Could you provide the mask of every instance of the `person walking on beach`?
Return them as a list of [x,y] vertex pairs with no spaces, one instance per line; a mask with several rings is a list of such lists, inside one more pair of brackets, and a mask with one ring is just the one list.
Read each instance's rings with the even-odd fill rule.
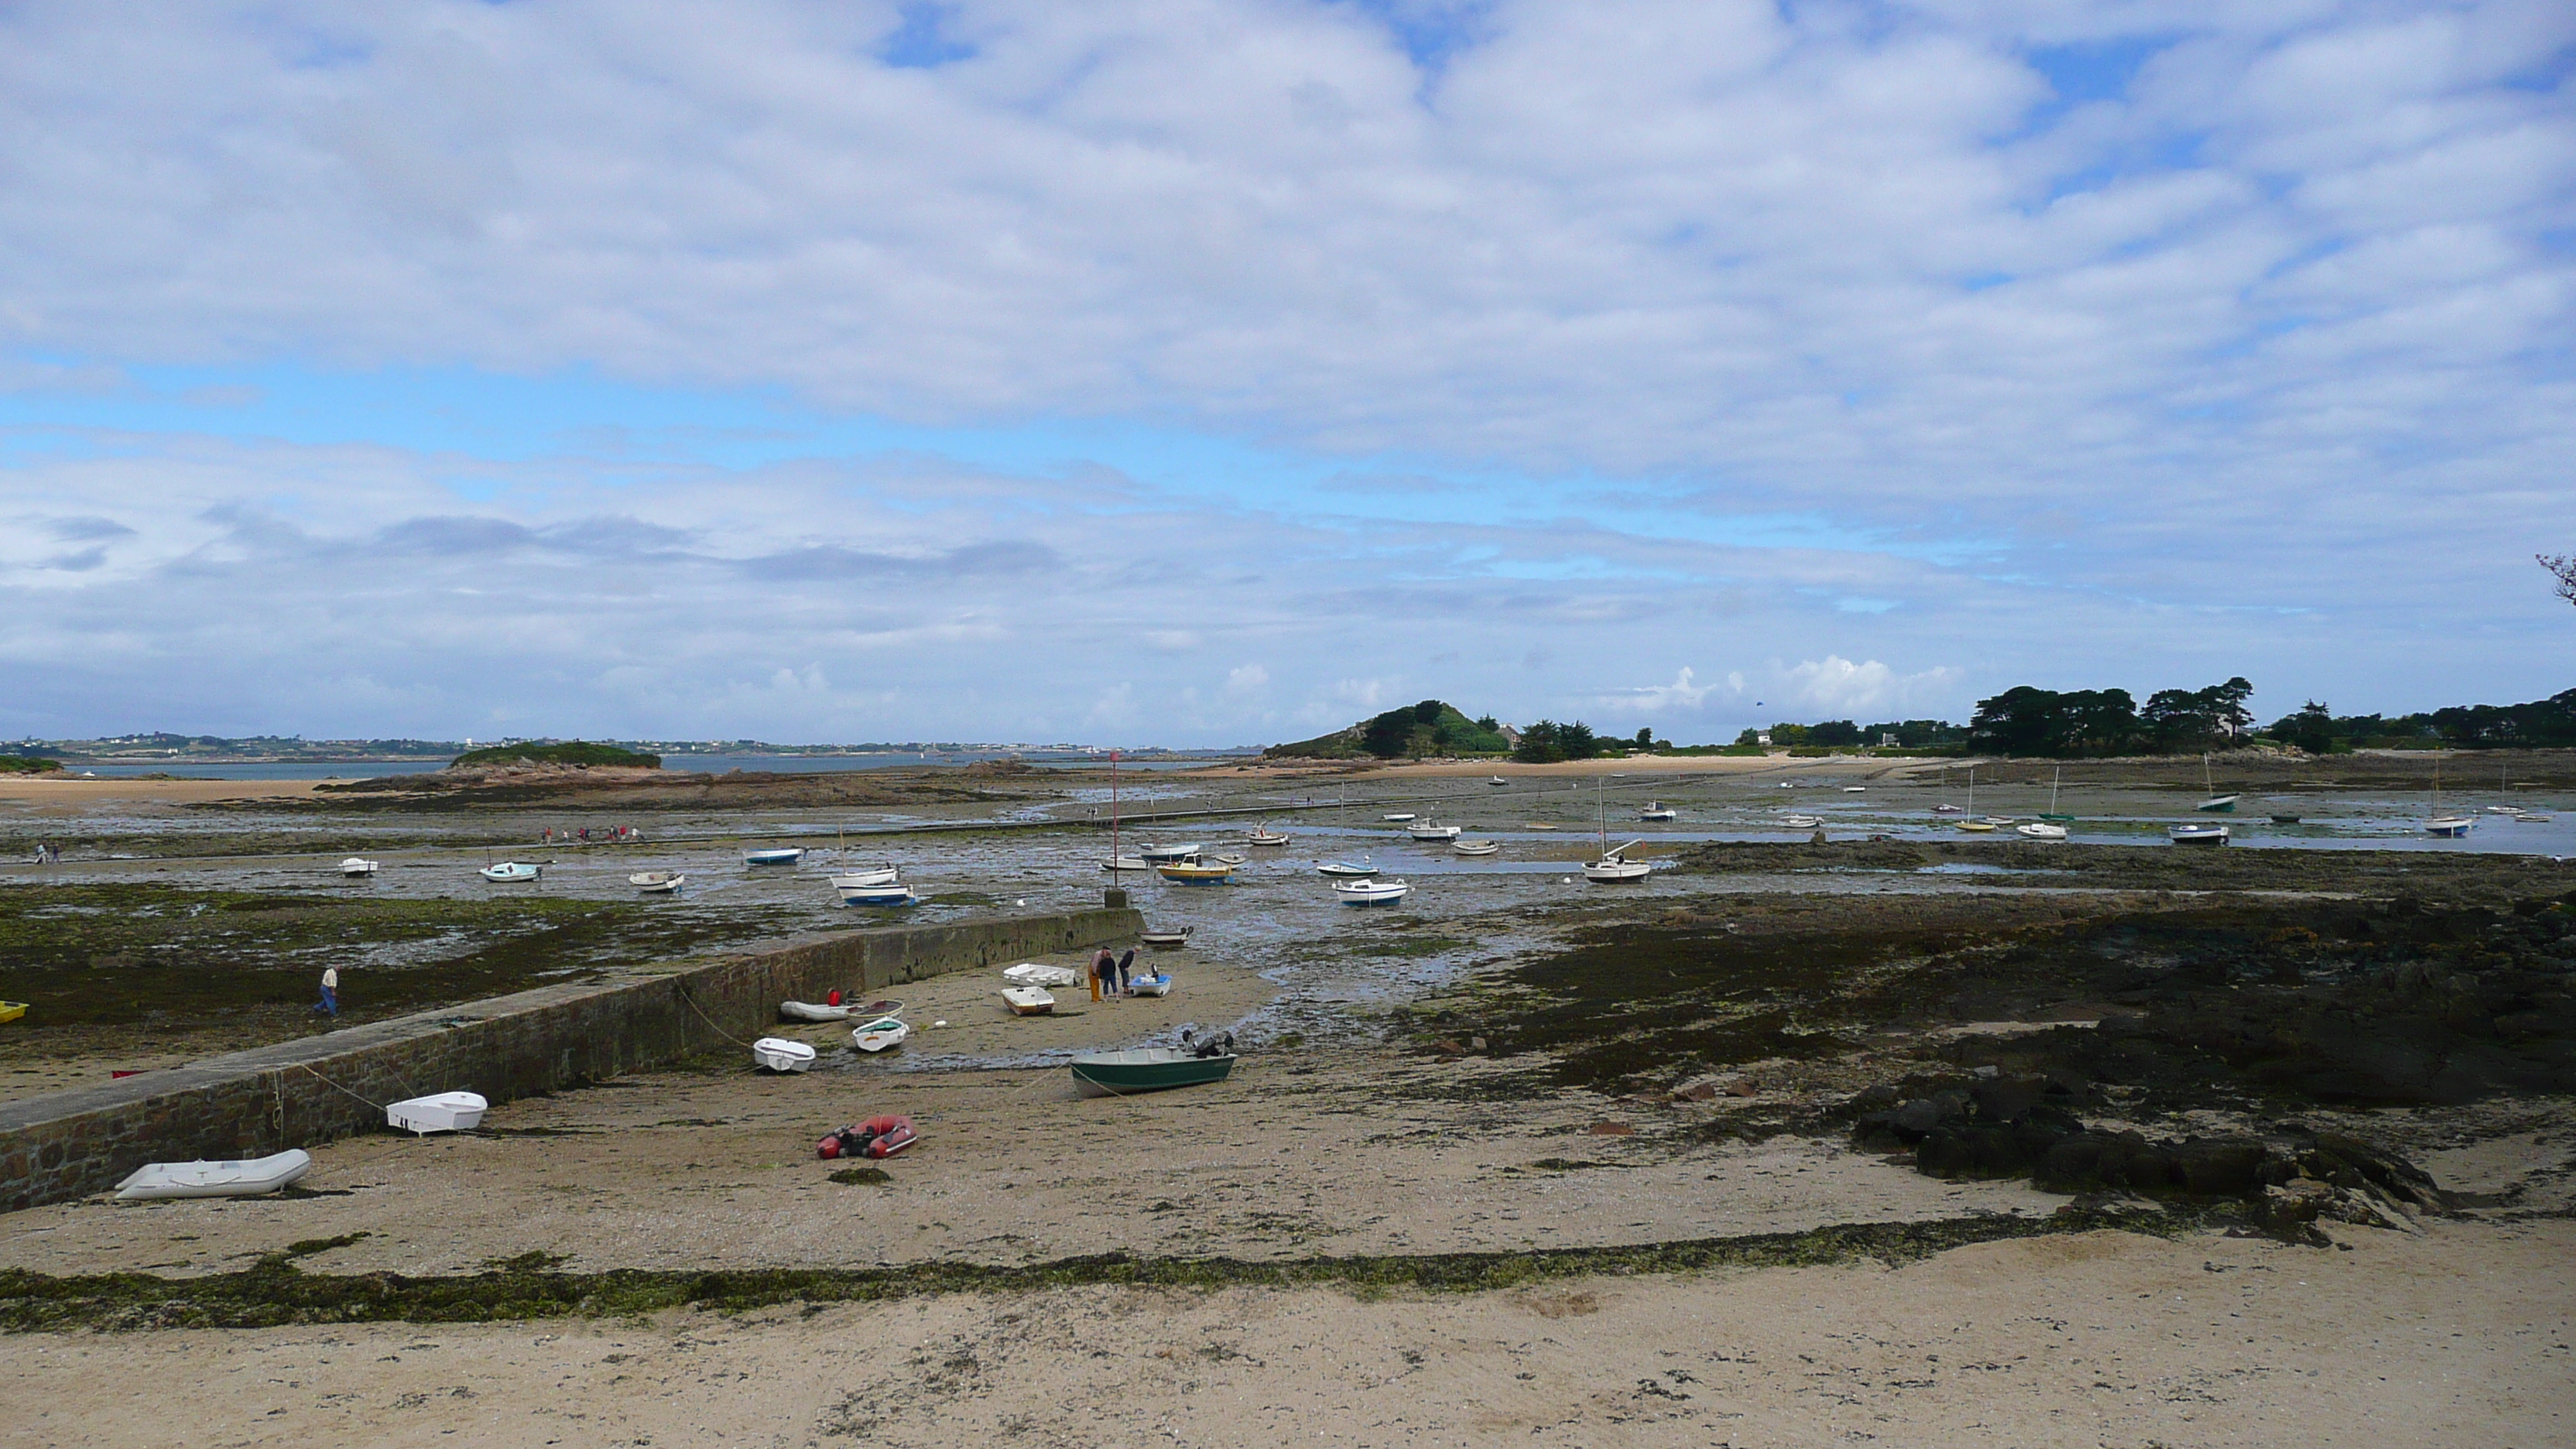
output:
[[320,999],[314,1009],[318,1013],[325,1014],[336,1018],[338,1014],[337,996],[338,978],[336,967],[326,967],[321,979]]

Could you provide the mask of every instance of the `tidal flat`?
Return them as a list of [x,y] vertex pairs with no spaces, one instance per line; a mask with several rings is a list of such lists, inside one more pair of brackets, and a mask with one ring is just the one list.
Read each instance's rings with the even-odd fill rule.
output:
[[[1800,1443],[1990,1433],[2034,1443],[2256,1442],[2293,1420],[2326,1437],[2399,1422],[2432,1441],[2541,1442],[2562,1414],[2576,1205],[2575,873],[2543,851],[2431,846],[2395,835],[2404,802],[2366,791],[2334,799],[2269,849],[2197,852],[2135,842],[2158,820],[2154,789],[2086,795],[2087,844],[1966,840],[1927,814],[1941,783],[1884,768],[1758,761],[1693,777],[1529,776],[1505,787],[1392,773],[1154,780],[1150,835],[1248,855],[1237,885],[1190,889],[1124,875],[1150,922],[1194,927],[1165,1002],[1098,1004],[1024,1031],[973,978],[940,978],[919,1004],[949,1023],[878,1059],[831,1047],[810,1076],[764,1077],[729,1055],[496,1108],[476,1136],[330,1142],[300,1194],[252,1201],[58,1205],[0,1217],[1,1359],[60,1403],[99,1406],[146,1363],[190,1376],[227,1441],[541,1423],[570,1441],[1086,1439],[1186,1422],[1192,1442],[1267,1442],[1268,1417],[1214,1423],[1190,1409],[1216,1391],[1281,1405],[1351,1441],[1432,1433],[1469,1442],[1664,1443],[1677,1435]],[[152,855],[8,870],[0,937],[72,985],[147,968],[87,964],[175,939],[199,975],[274,976],[280,1012],[304,1011],[319,960],[367,947],[457,954],[349,968],[343,994],[475,991],[474,971],[588,971],[887,918],[834,906],[820,877],[834,861],[892,859],[929,888],[922,921],[1098,901],[1106,782],[1074,777],[973,806],[657,813],[639,843],[538,846],[553,863],[532,894],[473,882],[485,839],[564,826],[560,811],[324,814],[324,827],[457,836],[391,853],[374,884],[325,877],[336,843],[301,856]],[[1063,1054],[1168,1039],[1181,1027],[1235,1030],[1246,1057],[1225,1084],[1125,1101],[1076,1098]],[[1684,811],[1677,825],[1610,827],[1663,866],[1635,888],[1587,887],[1574,871],[1611,809],[1649,792]],[[821,1132],[882,1110],[914,1116],[922,1143],[860,1183],[813,1156]],[[1363,854],[1417,886],[1399,907],[1350,909],[1323,892],[1316,861]],[[1410,809],[1504,842],[1480,861],[1414,842],[1377,817]],[[842,1383],[843,1353],[911,1366],[908,1397]],[[677,902],[637,902],[623,874],[653,865],[706,881]],[[744,867],[751,839],[809,844],[798,867]],[[1830,820],[1825,844],[1775,822],[1782,796]],[[1253,819],[1290,833],[1285,850],[1241,849]],[[139,1032],[104,992],[89,1032]],[[28,1429],[31,1442],[70,1442],[96,1418]]]

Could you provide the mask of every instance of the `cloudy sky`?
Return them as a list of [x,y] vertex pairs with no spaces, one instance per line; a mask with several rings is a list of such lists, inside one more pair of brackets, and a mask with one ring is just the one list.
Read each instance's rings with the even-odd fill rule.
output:
[[2248,675],[2266,718],[2316,696],[2347,712],[2531,699],[2576,684],[2576,620],[2530,555],[2576,550],[2576,5],[2305,0],[1063,3],[24,4],[0,4],[0,736],[128,731],[1266,743],[1421,697],[1701,741],[1776,718],[1949,716],[2014,683],[2149,690]]

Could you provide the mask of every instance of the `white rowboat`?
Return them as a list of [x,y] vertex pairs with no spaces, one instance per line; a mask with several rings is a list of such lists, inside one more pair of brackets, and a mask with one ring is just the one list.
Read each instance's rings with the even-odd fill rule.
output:
[[752,1043],[752,1052],[758,1068],[780,1073],[801,1073],[809,1070],[818,1055],[816,1049],[810,1044],[785,1038],[763,1037]]
[[1475,857],[1488,856],[1498,853],[1500,847],[1499,843],[1491,840],[1472,840],[1460,839],[1452,842],[1453,852],[1459,855]]
[[1401,900],[1410,890],[1409,883],[1401,880],[1382,880],[1370,878],[1337,882],[1330,887],[1341,902],[1348,905],[1367,905],[1389,903]]
[[877,867],[831,874],[827,879],[836,888],[860,888],[894,884],[899,876],[899,869],[891,863]]
[[338,867],[339,874],[344,877],[357,878],[370,877],[378,873],[379,867],[378,862],[353,855],[341,861]]
[[1033,986],[1006,988],[1000,993],[1014,1015],[1025,1016],[1052,1013],[1056,999],[1045,989]]
[[862,1051],[876,1053],[901,1044],[910,1036],[911,1027],[898,1018],[888,1016],[876,1019],[854,1029],[853,1042]]
[[504,862],[483,868],[477,872],[482,878],[495,883],[526,883],[540,879],[541,867],[535,865],[512,862]]
[[746,850],[743,857],[745,865],[752,866],[788,865],[799,862],[805,853],[802,847],[773,847]]
[[409,1130],[418,1135],[433,1132],[472,1131],[477,1129],[488,1109],[488,1101],[479,1094],[468,1091],[450,1091],[391,1103],[386,1108],[388,1124],[396,1129]]
[[2068,838],[2069,833],[2065,827],[2042,822],[2034,822],[2016,826],[2016,833],[2028,838],[2040,840],[2064,840]]

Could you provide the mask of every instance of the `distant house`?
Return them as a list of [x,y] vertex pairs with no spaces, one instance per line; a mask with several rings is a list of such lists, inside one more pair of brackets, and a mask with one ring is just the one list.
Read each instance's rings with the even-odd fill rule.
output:
[[1774,743],[1771,733],[1767,731],[1761,731],[1756,734],[1756,742],[1758,746],[1769,747]]
[[1498,732],[1506,742],[1509,747],[1516,750],[1520,745],[1522,736],[1520,731],[1515,727],[1508,724],[1498,726]]

